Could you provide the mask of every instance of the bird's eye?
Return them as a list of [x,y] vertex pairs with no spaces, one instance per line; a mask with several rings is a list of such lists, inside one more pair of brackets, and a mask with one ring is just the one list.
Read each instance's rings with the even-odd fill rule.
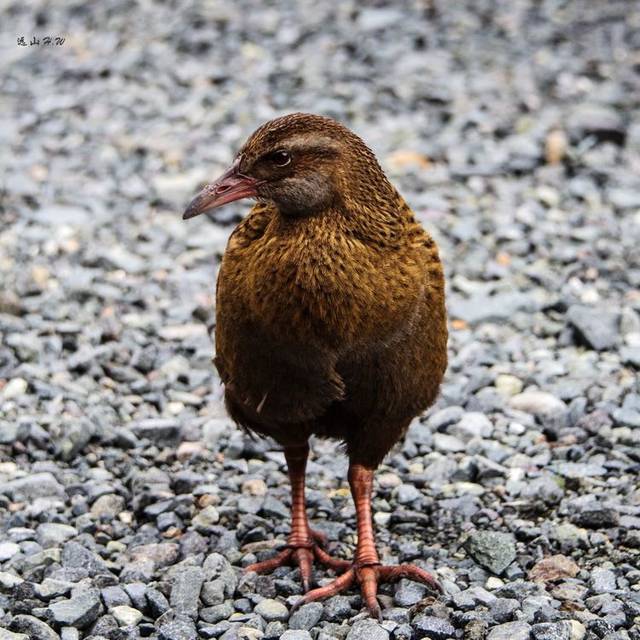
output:
[[270,159],[273,164],[279,167],[284,167],[291,163],[291,155],[287,151],[283,150],[278,150],[270,154]]

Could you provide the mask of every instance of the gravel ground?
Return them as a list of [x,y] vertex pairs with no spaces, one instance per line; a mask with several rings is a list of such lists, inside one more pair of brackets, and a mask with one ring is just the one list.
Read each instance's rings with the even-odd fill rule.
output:
[[[604,640],[640,638],[640,61],[640,5],[630,1],[360,2],[142,2],[59,3],[3,1],[1,75],[0,352],[0,640],[191,638],[318,640],[343,639]],[[219,256],[244,204],[227,207],[225,224],[180,221],[181,210],[201,182],[219,171],[258,123],[295,109],[330,114],[346,122],[369,142],[418,215],[439,241],[448,277],[451,331],[449,371],[437,406],[413,426],[405,444],[390,456],[378,474],[374,504],[379,546],[384,561],[414,561],[438,575],[447,593],[435,600],[414,582],[382,587],[383,624],[365,617],[356,591],[288,613],[300,592],[298,572],[284,568],[264,577],[241,573],[242,566],[267,556],[287,535],[288,492],[283,457],[272,442],[251,440],[233,427],[223,410],[219,382],[210,361],[214,285]],[[333,443],[317,442],[309,469],[309,513],[315,525],[329,534],[331,551],[349,558],[354,542],[354,511],[345,482],[346,461]],[[29,45],[32,36],[64,36],[63,45]]]

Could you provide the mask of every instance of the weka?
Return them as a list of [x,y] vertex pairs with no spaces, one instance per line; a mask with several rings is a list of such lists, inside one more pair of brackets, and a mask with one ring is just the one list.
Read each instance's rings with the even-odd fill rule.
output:
[[[338,593],[359,582],[364,601],[372,616],[381,616],[376,596],[378,582],[407,577],[438,588],[436,580],[427,572],[413,565],[381,566],[374,542],[371,509],[373,473],[386,454],[403,437],[412,419],[434,403],[447,363],[447,334],[443,273],[436,243],[415,219],[410,208],[388,180],[371,151],[358,136],[331,118],[295,113],[267,122],[248,139],[228,171],[198,194],[183,213],[186,219],[241,198],[257,198],[257,204],[231,234],[220,268],[216,294],[215,364],[224,383],[227,411],[238,424],[258,434],[272,437],[283,446],[292,487],[292,523],[287,548],[274,558],[246,567],[261,573],[289,562],[298,565],[306,594],[297,605]],[[349,460],[348,479],[356,508],[358,541],[353,563],[333,558],[323,550],[323,536],[310,528],[305,509],[305,471],[311,435],[343,441]],[[328,586],[309,591],[314,559],[342,574]]]

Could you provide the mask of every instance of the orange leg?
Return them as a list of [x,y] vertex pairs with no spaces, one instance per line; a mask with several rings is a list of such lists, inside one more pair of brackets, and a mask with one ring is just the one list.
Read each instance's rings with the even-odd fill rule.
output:
[[299,567],[303,586],[305,592],[309,591],[313,575],[312,568],[314,559],[337,571],[342,571],[352,565],[347,561],[333,558],[321,548],[326,542],[326,536],[320,532],[312,530],[309,526],[305,506],[305,471],[309,450],[308,443],[298,447],[288,447],[284,450],[288,468],[291,486],[292,506],[291,504],[292,518],[291,531],[286,548],[274,557],[268,560],[247,566],[245,570],[261,573],[272,571],[279,566],[295,564]]
[[423,583],[437,591],[442,590],[436,579],[429,573],[414,565],[384,566],[380,564],[375,545],[372,523],[371,504],[373,481],[373,470],[358,464],[352,464],[349,469],[349,482],[356,509],[358,539],[355,558],[349,569],[327,586],[310,591],[296,603],[295,609],[303,604],[335,595],[349,588],[355,583],[359,584],[364,602],[370,614],[381,620],[381,611],[377,598],[377,587],[380,582],[395,582],[402,578],[407,578]]

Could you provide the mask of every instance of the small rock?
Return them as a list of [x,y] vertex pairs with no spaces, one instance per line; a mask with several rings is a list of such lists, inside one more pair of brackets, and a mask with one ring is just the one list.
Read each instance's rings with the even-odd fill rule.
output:
[[399,486],[397,490],[396,497],[397,501],[401,504],[409,504],[421,498],[421,494],[419,490],[413,485],[404,483]]
[[211,606],[224,603],[225,591],[224,583],[220,580],[215,580],[213,581],[205,582],[202,587],[201,592],[201,599],[206,606]]
[[402,607],[410,607],[422,600],[425,596],[427,592],[427,588],[423,585],[411,580],[403,579],[398,584],[394,596],[394,600],[397,606]]
[[619,143],[624,139],[625,129],[621,115],[614,108],[604,105],[589,103],[582,103],[574,108],[567,119],[568,130],[572,138],[581,139],[585,136],[590,134],[604,140],[613,140]]
[[515,542],[511,534],[489,531],[476,531],[470,535],[465,545],[465,547],[471,556],[482,566],[497,575],[501,574],[515,559],[516,555]]
[[303,605],[290,616],[288,624],[290,629],[303,630],[311,630],[318,624],[322,617],[323,613],[323,607],[322,603],[317,602],[314,602]]
[[129,426],[131,430],[138,438],[146,438],[158,444],[172,444],[176,442],[180,435],[180,427],[179,423],[172,419],[153,418],[140,421]]
[[536,563],[529,572],[529,578],[531,581],[544,583],[554,581],[565,578],[573,578],[579,573],[579,567],[572,559],[560,554],[558,554],[543,559]]
[[107,609],[122,605],[130,605],[131,601],[130,598],[122,587],[115,585],[117,586],[110,586],[106,587],[101,590],[101,596],[104,604]]
[[346,618],[350,617],[351,613],[351,607],[349,599],[345,596],[338,595],[330,598],[324,603],[325,618],[331,622],[339,622]]
[[80,640],[80,632],[72,627],[63,627],[60,630],[60,640]]
[[5,483],[0,484],[0,492],[6,495],[12,500],[16,502],[30,502],[40,497],[58,496],[61,497],[65,495],[64,488],[55,478],[51,473],[47,472],[30,474],[22,478],[18,478]]
[[32,640],[59,640],[58,634],[46,623],[31,615],[22,614],[14,616],[10,623],[10,627],[13,631],[26,634]]
[[596,594],[607,593],[615,591],[617,587],[616,582],[616,577],[613,571],[600,567],[596,567],[591,570],[589,583],[592,591]]
[[579,479],[586,477],[593,477],[605,475],[607,472],[606,468],[601,465],[594,463],[566,462],[559,462],[555,467],[556,472],[560,475],[568,478]]
[[458,423],[449,428],[449,433],[467,441],[472,438],[490,438],[493,432],[493,425],[489,419],[482,413],[478,412],[467,412],[461,418]]
[[110,613],[116,620],[121,627],[126,627],[135,626],[143,619],[143,614],[135,608],[125,605],[119,605],[110,609]]
[[286,630],[280,637],[281,640],[312,640],[311,634],[306,630]]
[[233,568],[225,557],[218,553],[213,553],[208,555],[203,564],[203,568],[207,580],[212,580],[217,579],[221,581],[224,586],[227,597],[233,597],[235,591],[238,585],[238,578]]
[[599,351],[612,349],[617,344],[619,337],[619,314],[616,312],[579,305],[572,305],[567,312],[567,319],[569,323],[575,330],[580,341],[595,350]]
[[67,595],[71,590],[73,583],[62,580],[57,580],[49,578],[45,578],[42,583],[35,585],[35,591],[39,598],[46,600],[50,600],[57,597]]
[[379,487],[386,489],[392,489],[401,485],[402,481],[400,477],[395,473],[393,472],[386,472],[378,475],[376,479]]
[[[134,607],[139,610],[145,610],[147,603],[146,594],[147,590],[147,586],[142,583],[133,582],[133,583],[123,585],[124,590],[130,599]],[[126,602],[121,604],[127,604]]]
[[564,496],[564,492],[557,481],[551,475],[546,475],[532,480],[526,484],[520,494],[523,499],[528,499],[532,501],[540,501],[545,504],[550,505],[558,504]]
[[287,607],[277,600],[266,598],[257,604],[254,611],[263,618],[268,621],[276,620],[281,621],[287,620],[289,613]]
[[90,510],[91,515],[97,518],[103,517],[114,518],[125,509],[125,501],[123,497],[113,494],[100,495],[93,504]]
[[21,551],[19,545],[13,542],[0,542],[0,562],[4,562],[10,559]]
[[267,491],[267,486],[263,479],[255,478],[244,481],[242,485],[242,492],[254,496],[262,496],[266,495]]
[[520,603],[518,600],[511,598],[497,598],[493,604],[491,605],[490,612],[494,620],[498,623],[504,623],[512,620],[516,613],[521,607]]
[[416,633],[417,638],[428,638],[432,640],[444,640],[455,636],[455,629],[446,619],[424,614],[420,614],[413,620],[412,625]]
[[27,634],[17,633],[12,632],[6,629],[0,628],[0,640],[30,640],[30,638]]
[[97,596],[91,592],[86,592],[70,599],[60,601],[49,605],[49,611],[53,621],[59,624],[68,625],[83,629],[96,620],[101,610],[101,605]]
[[109,573],[109,569],[102,558],[77,542],[71,541],[64,544],[61,555],[61,561],[64,568],[77,568],[86,569],[91,577],[100,573]]
[[548,417],[565,414],[567,410],[566,404],[550,393],[541,391],[525,391],[510,398],[509,405],[511,408],[541,417]]
[[457,296],[449,298],[448,305],[451,318],[463,320],[470,324],[493,321],[502,321],[510,319],[515,313],[521,310],[531,310],[534,302],[532,297],[520,292],[503,292],[490,296],[475,294],[466,299]]
[[373,619],[367,618],[354,623],[347,635],[345,640],[389,640],[389,632]]
[[465,625],[464,632],[464,640],[485,640],[487,632],[488,624],[486,621],[479,619],[473,619]]
[[198,636],[195,625],[192,619],[186,616],[176,616],[174,619],[161,624],[158,633],[159,640],[197,640]]
[[586,633],[586,627],[580,622],[576,620],[570,620],[571,630],[571,637],[570,635],[571,640],[583,640]]
[[533,638],[536,640],[571,640],[572,627],[569,621],[561,621],[557,622],[541,623],[533,625],[532,630]]
[[145,598],[150,611],[153,617],[158,618],[168,611],[169,611],[170,607],[168,600],[160,591],[154,588],[146,589]]
[[192,523],[198,531],[205,533],[210,530],[211,527],[219,522],[220,516],[218,509],[213,505],[209,505],[203,509],[192,519]]
[[0,572],[0,586],[4,589],[11,590],[18,585],[25,581],[20,577],[11,573],[2,571],[4,572]]
[[230,618],[234,612],[233,607],[229,601],[228,601],[212,606],[206,607],[200,610],[199,615],[201,619],[209,623],[215,624],[223,620]]
[[66,524],[56,523],[43,523],[37,526],[36,535],[38,542],[43,548],[58,547],[63,545],[66,541],[79,534],[75,527]]
[[198,614],[198,605],[201,588],[205,578],[204,572],[200,567],[188,566],[180,570],[174,577],[172,588],[171,587],[170,602],[171,606],[176,612],[185,614],[195,619]]
[[519,394],[522,390],[524,382],[515,376],[507,374],[501,374],[496,377],[494,385],[500,394],[509,397]]
[[603,529],[618,526],[620,520],[619,513],[615,510],[611,508],[600,507],[598,508],[586,509],[578,513],[572,517],[572,522],[579,527],[594,529]]
[[134,562],[147,561],[151,561],[155,565],[159,567],[164,567],[175,563],[179,556],[180,550],[178,545],[173,543],[152,543],[141,545],[134,548],[130,551],[131,558]]
[[458,438],[452,435],[441,433],[434,433],[433,438],[434,446],[436,450],[449,453],[453,453],[463,451],[466,449],[466,445]]
[[428,420],[428,424],[433,431],[438,431],[456,423],[461,419],[464,414],[464,409],[459,406],[451,406],[437,411],[430,416]]
[[516,621],[514,622],[510,622],[499,625],[490,630],[486,640],[529,640],[531,632],[531,626],[527,623],[523,621]]
[[28,384],[26,380],[22,378],[13,378],[8,382],[0,392],[0,395],[5,401],[14,399],[23,395],[27,392]]

